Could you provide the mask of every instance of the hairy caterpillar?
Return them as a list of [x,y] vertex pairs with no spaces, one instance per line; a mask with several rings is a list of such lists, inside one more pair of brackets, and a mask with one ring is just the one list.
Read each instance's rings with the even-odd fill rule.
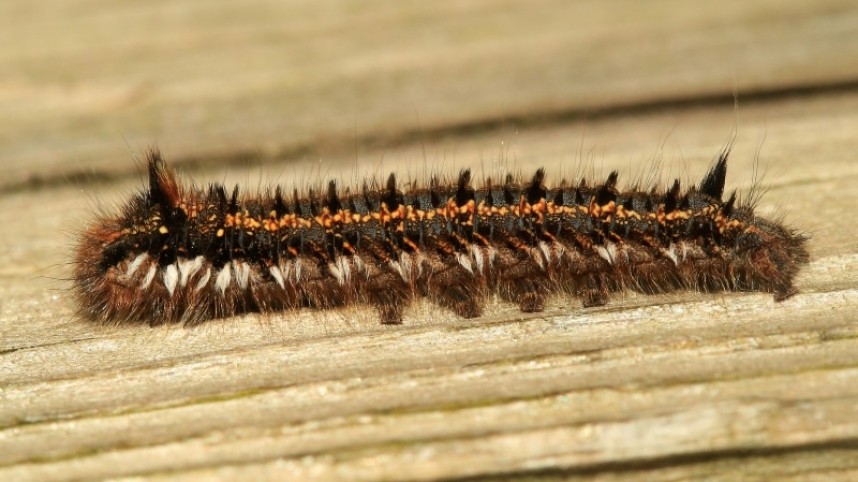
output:
[[416,297],[424,297],[466,319],[481,316],[487,296],[493,292],[527,312],[542,311],[547,296],[560,292],[581,300],[584,308],[606,304],[610,292],[627,289],[653,294],[675,290],[772,292],[778,302],[796,293],[792,280],[808,258],[806,238],[778,222],[756,217],[752,205],[738,203],[735,192],[723,201],[729,149],[725,149],[699,184],[683,191],[678,180],[666,191],[617,188],[618,172],[612,172],[603,183],[561,183],[547,188],[542,168],[525,181],[508,174],[504,180],[472,188],[470,170],[463,170],[453,183],[434,178],[425,186],[400,188],[393,173],[382,188],[340,193],[332,180],[325,191],[286,194],[278,187],[252,197],[216,183],[206,188],[181,183],[156,150],[148,154],[149,188],[134,196],[116,216],[101,216],[81,234],[74,262],[74,287],[82,316],[104,323],[132,322],[193,324],[247,312],[275,312],[303,307],[326,308],[359,303],[375,307],[382,323],[401,323],[404,308]]

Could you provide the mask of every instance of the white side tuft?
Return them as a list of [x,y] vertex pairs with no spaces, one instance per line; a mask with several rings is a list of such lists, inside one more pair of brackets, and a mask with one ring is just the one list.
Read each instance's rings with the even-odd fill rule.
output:
[[339,268],[337,264],[333,263],[328,263],[328,269],[330,273],[337,281],[340,286],[345,285],[345,276],[341,269]]
[[349,282],[351,275],[351,265],[349,260],[344,256],[339,256],[335,262],[328,265],[329,272],[336,278],[338,283],[342,286]]
[[476,266],[478,272],[481,273],[484,271],[484,258],[483,253],[481,248],[475,245],[471,245],[471,252],[473,256]]
[[205,273],[197,283],[195,287],[195,291],[198,292],[205,287],[208,283],[211,277],[211,273],[212,269],[211,267],[207,268]]
[[141,284],[140,289],[145,290],[150,286],[156,275],[157,271],[157,265],[153,263],[150,267],[146,275]]
[[597,253],[610,264],[614,264],[614,261],[611,254],[607,248],[603,246],[597,246],[596,249]]
[[281,289],[285,289],[285,284],[284,280],[283,275],[279,267],[275,266],[271,266],[268,270]]
[[231,270],[229,265],[225,265],[217,276],[216,279],[216,288],[220,290],[221,294],[225,294],[225,292],[229,286],[231,279]]
[[404,273],[403,266],[402,268],[401,262],[399,262],[391,260],[389,263],[390,268],[397,273],[405,280],[407,280],[406,276]]
[[410,282],[414,269],[414,260],[415,258],[411,255],[403,252],[400,256],[400,264],[402,268],[403,274],[403,278],[406,282]]
[[497,256],[497,250],[493,247],[489,247],[488,250],[488,255],[489,267],[493,266],[494,263]]
[[167,289],[169,294],[171,297],[174,295],[175,289],[179,281],[179,272],[177,268],[176,264],[170,264],[164,269],[163,274],[163,280],[164,284]]
[[616,243],[611,242],[606,242],[605,246],[597,246],[596,250],[600,257],[604,259],[609,263],[613,265],[617,262],[619,251]]
[[470,257],[460,252],[457,256],[458,263],[469,272],[474,275],[474,273]]
[[296,259],[294,262],[295,270],[295,279],[296,283],[299,283],[301,279],[302,271],[302,264],[300,259]]
[[541,241],[538,246],[545,258],[546,262],[550,265],[552,260],[552,255],[550,246],[545,242]]
[[180,275],[179,285],[183,287],[187,285],[189,280],[201,269],[204,261],[204,256],[198,256],[192,260],[183,260],[178,263],[178,268]]
[[238,285],[242,289],[247,289],[249,284],[250,268],[249,264],[245,262],[240,262],[234,261],[231,263],[233,268]]
[[126,278],[131,278],[133,275],[140,267],[149,257],[148,253],[145,252],[138,255],[129,265],[125,274]]
[[676,246],[672,242],[667,250],[662,249],[662,254],[663,254],[674,262],[675,265],[679,266],[679,260],[676,253]]

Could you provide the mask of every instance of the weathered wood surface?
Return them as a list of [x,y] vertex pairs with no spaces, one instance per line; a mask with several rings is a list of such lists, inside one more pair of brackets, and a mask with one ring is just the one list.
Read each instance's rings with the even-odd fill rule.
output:
[[[821,480],[858,478],[858,230],[858,161],[858,70],[858,12],[835,2],[693,5],[677,2],[551,3],[535,6],[473,2],[431,8],[413,4],[305,4],[290,12],[264,1],[240,9],[229,2],[182,6],[173,2],[120,5],[90,2],[0,6],[0,120],[3,193],[0,197],[0,432],[0,480],[163,479],[450,479],[507,477],[682,480],[686,479]],[[543,314],[522,316],[511,305],[497,304],[481,319],[464,322],[421,303],[413,308],[403,326],[378,326],[369,310],[298,314],[268,320],[253,316],[215,322],[198,329],[94,326],[76,319],[66,277],[72,236],[97,206],[113,206],[140,184],[131,157],[156,142],[198,179],[258,183],[257,175],[285,182],[336,174],[346,180],[394,168],[419,177],[427,165],[530,168],[543,164],[553,176],[582,165],[602,175],[616,168],[627,181],[660,161],[664,175],[696,180],[738,126],[727,186],[746,189],[752,184],[755,153],[767,172],[760,211],[811,232],[812,263],[799,278],[800,294],[782,304],[757,294],[645,296],[625,293],[600,310],[557,299]],[[730,91],[739,89],[740,109],[734,113]],[[230,162],[253,154],[250,169]]]

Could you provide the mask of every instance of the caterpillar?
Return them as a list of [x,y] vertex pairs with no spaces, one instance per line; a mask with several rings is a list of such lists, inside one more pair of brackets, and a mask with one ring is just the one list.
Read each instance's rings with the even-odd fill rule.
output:
[[617,189],[618,173],[614,170],[603,183],[563,182],[547,187],[543,168],[524,180],[510,174],[497,183],[489,179],[473,188],[471,170],[463,170],[450,182],[434,176],[426,186],[401,186],[393,173],[378,187],[341,192],[333,180],[325,188],[287,194],[278,186],[251,196],[215,183],[205,188],[181,182],[156,149],[147,153],[148,188],[134,195],[116,215],[101,215],[79,235],[73,266],[73,283],[81,317],[103,323],[194,324],[249,312],[273,313],[305,307],[325,309],[354,304],[370,305],[384,324],[402,323],[403,309],[420,296],[462,318],[479,317],[492,293],[528,312],[543,311],[547,297],[558,293],[588,308],[607,304],[609,293],[628,289],[651,295],[678,290],[770,292],[778,302],[795,294],[794,278],[809,258],[805,236],[779,222],[755,216],[753,202],[739,202],[735,191],[724,201],[729,147],[721,152],[699,184],[683,190],[678,179],[667,189]]

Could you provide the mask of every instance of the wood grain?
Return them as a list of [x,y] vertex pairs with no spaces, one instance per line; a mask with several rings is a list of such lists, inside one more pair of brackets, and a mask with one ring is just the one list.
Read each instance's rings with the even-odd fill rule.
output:
[[198,164],[323,157],[351,151],[354,143],[419,142],[419,133],[443,136],[487,127],[623,111],[682,102],[731,102],[733,89],[744,96],[787,95],[797,89],[852,89],[858,72],[858,10],[850,0],[723,2],[701,5],[675,0],[653,2],[544,0],[528,2],[478,0],[445,3],[364,1],[335,2],[258,0],[240,4],[222,0],[195,3],[158,0],[143,5],[92,0],[48,0],[35,5],[5,1],[0,10],[0,130],[3,134],[0,186],[21,188],[61,182],[68,178],[111,176],[128,171],[128,154],[156,142],[175,158]]
[[[0,234],[0,480],[168,479],[445,480],[520,478],[618,480],[849,480],[858,477],[858,243],[853,220],[858,209],[858,89],[853,89],[856,12],[843,3],[762,2],[691,7],[679,2],[545,2],[534,6],[462,1],[430,9],[419,3],[297,3],[257,2],[238,11],[231,2],[126,4],[75,1],[44,7],[3,4],[0,46],[0,125],[4,133]],[[303,312],[267,319],[251,316],[214,322],[198,329],[96,326],[75,318],[67,261],[74,235],[98,208],[109,209],[141,184],[131,157],[155,141],[196,180],[258,184],[260,178],[290,183],[336,176],[347,182],[393,169],[418,178],[429,168],[530,169],[544,165],[551,176],[620,170],[622,183],[655,169],[659,180],[696,180],[737,130],[727,185],[745,192],[753,183],[756,166],[764,169],[761,215],[779,217],[811,234],[811,263],[797,281],[801,293],[781,305],[760,294],[642,296],[624,292],[600,309],[582,309],[576,300],[554,299],[543,314],[523,315],[507,304],[493,303],[485,317],[467,322],[422,303],[408,311],[405,326],[379,326],[370,310]],[[739,112],[734,111],[731,88],[739,90]],[[254,155],[249,168],[231,162]]]

